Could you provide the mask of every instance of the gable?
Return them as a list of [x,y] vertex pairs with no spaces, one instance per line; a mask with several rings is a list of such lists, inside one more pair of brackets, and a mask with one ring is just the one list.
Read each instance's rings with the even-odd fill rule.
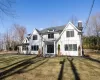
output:
[[58,39],[59,39],[64,32],[64,31],[69,30],[74,30],[78,32],[82,32],[76,28],[70,21],[63,30],[60,35]]
[[38,29],[34,29],[33,33],[32,34],[31,39],[33,39],[33,35],[37,35],[37,40],[39,38],[40,40],[41,36],[37,30]]
[[[23,43],[28,43],[30,41],[26,38],[21,42]],[[26,42],[26,41],[27,41],[28,42]]]

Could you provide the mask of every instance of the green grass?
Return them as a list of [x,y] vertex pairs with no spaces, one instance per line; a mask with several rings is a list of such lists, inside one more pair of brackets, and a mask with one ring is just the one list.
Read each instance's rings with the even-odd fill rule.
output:
[[6,55],[0,55],[0,80],[4,79],[5,80],[76,80],[80,79],[81,80],[100,80],[100,55],[93,55],[89,58],[77,57],[61,57],[49,58],[37,57],[34,55],[8,55],[4,54]]

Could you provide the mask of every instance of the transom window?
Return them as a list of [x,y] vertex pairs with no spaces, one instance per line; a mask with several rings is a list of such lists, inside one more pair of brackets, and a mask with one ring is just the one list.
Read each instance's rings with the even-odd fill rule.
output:
[[65,51],[77,51],[77,44],[66,44],[64,45]]
[[38,45],[33,45],[35,46],[31,46],[31,50],[36,51],[38,51],[39,47]]
[[67,31],[66,33],[66,37],[74,37],[74,31]]
[[50,33],[49,35],[48,33],[48,38],[54,38],[54,33]]
[[37,35],[33,35],[33,40],[37,40]]

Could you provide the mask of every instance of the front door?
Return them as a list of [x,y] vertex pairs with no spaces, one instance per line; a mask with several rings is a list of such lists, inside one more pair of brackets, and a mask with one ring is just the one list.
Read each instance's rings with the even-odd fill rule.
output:
[[47,53],[54,53],[54,44],[50,44],[48,45],[47,46]]

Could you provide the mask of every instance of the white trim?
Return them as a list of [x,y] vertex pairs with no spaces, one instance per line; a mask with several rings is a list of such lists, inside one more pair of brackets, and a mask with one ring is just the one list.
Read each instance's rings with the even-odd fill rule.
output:
[[[26,41],[26,40],[29,41],[27,38],[27,36],[22,42],[23,44],[25,40]],[[25,43],[26,43],[27,42],[25,42]]]
[[59,39],[65,30],[68,26],[68,25],[72,25],[72,27],[76,29],[77,32],[83,32],[79,30],[70,22],[69,22],[63,30],[60,35],[58,39]]

